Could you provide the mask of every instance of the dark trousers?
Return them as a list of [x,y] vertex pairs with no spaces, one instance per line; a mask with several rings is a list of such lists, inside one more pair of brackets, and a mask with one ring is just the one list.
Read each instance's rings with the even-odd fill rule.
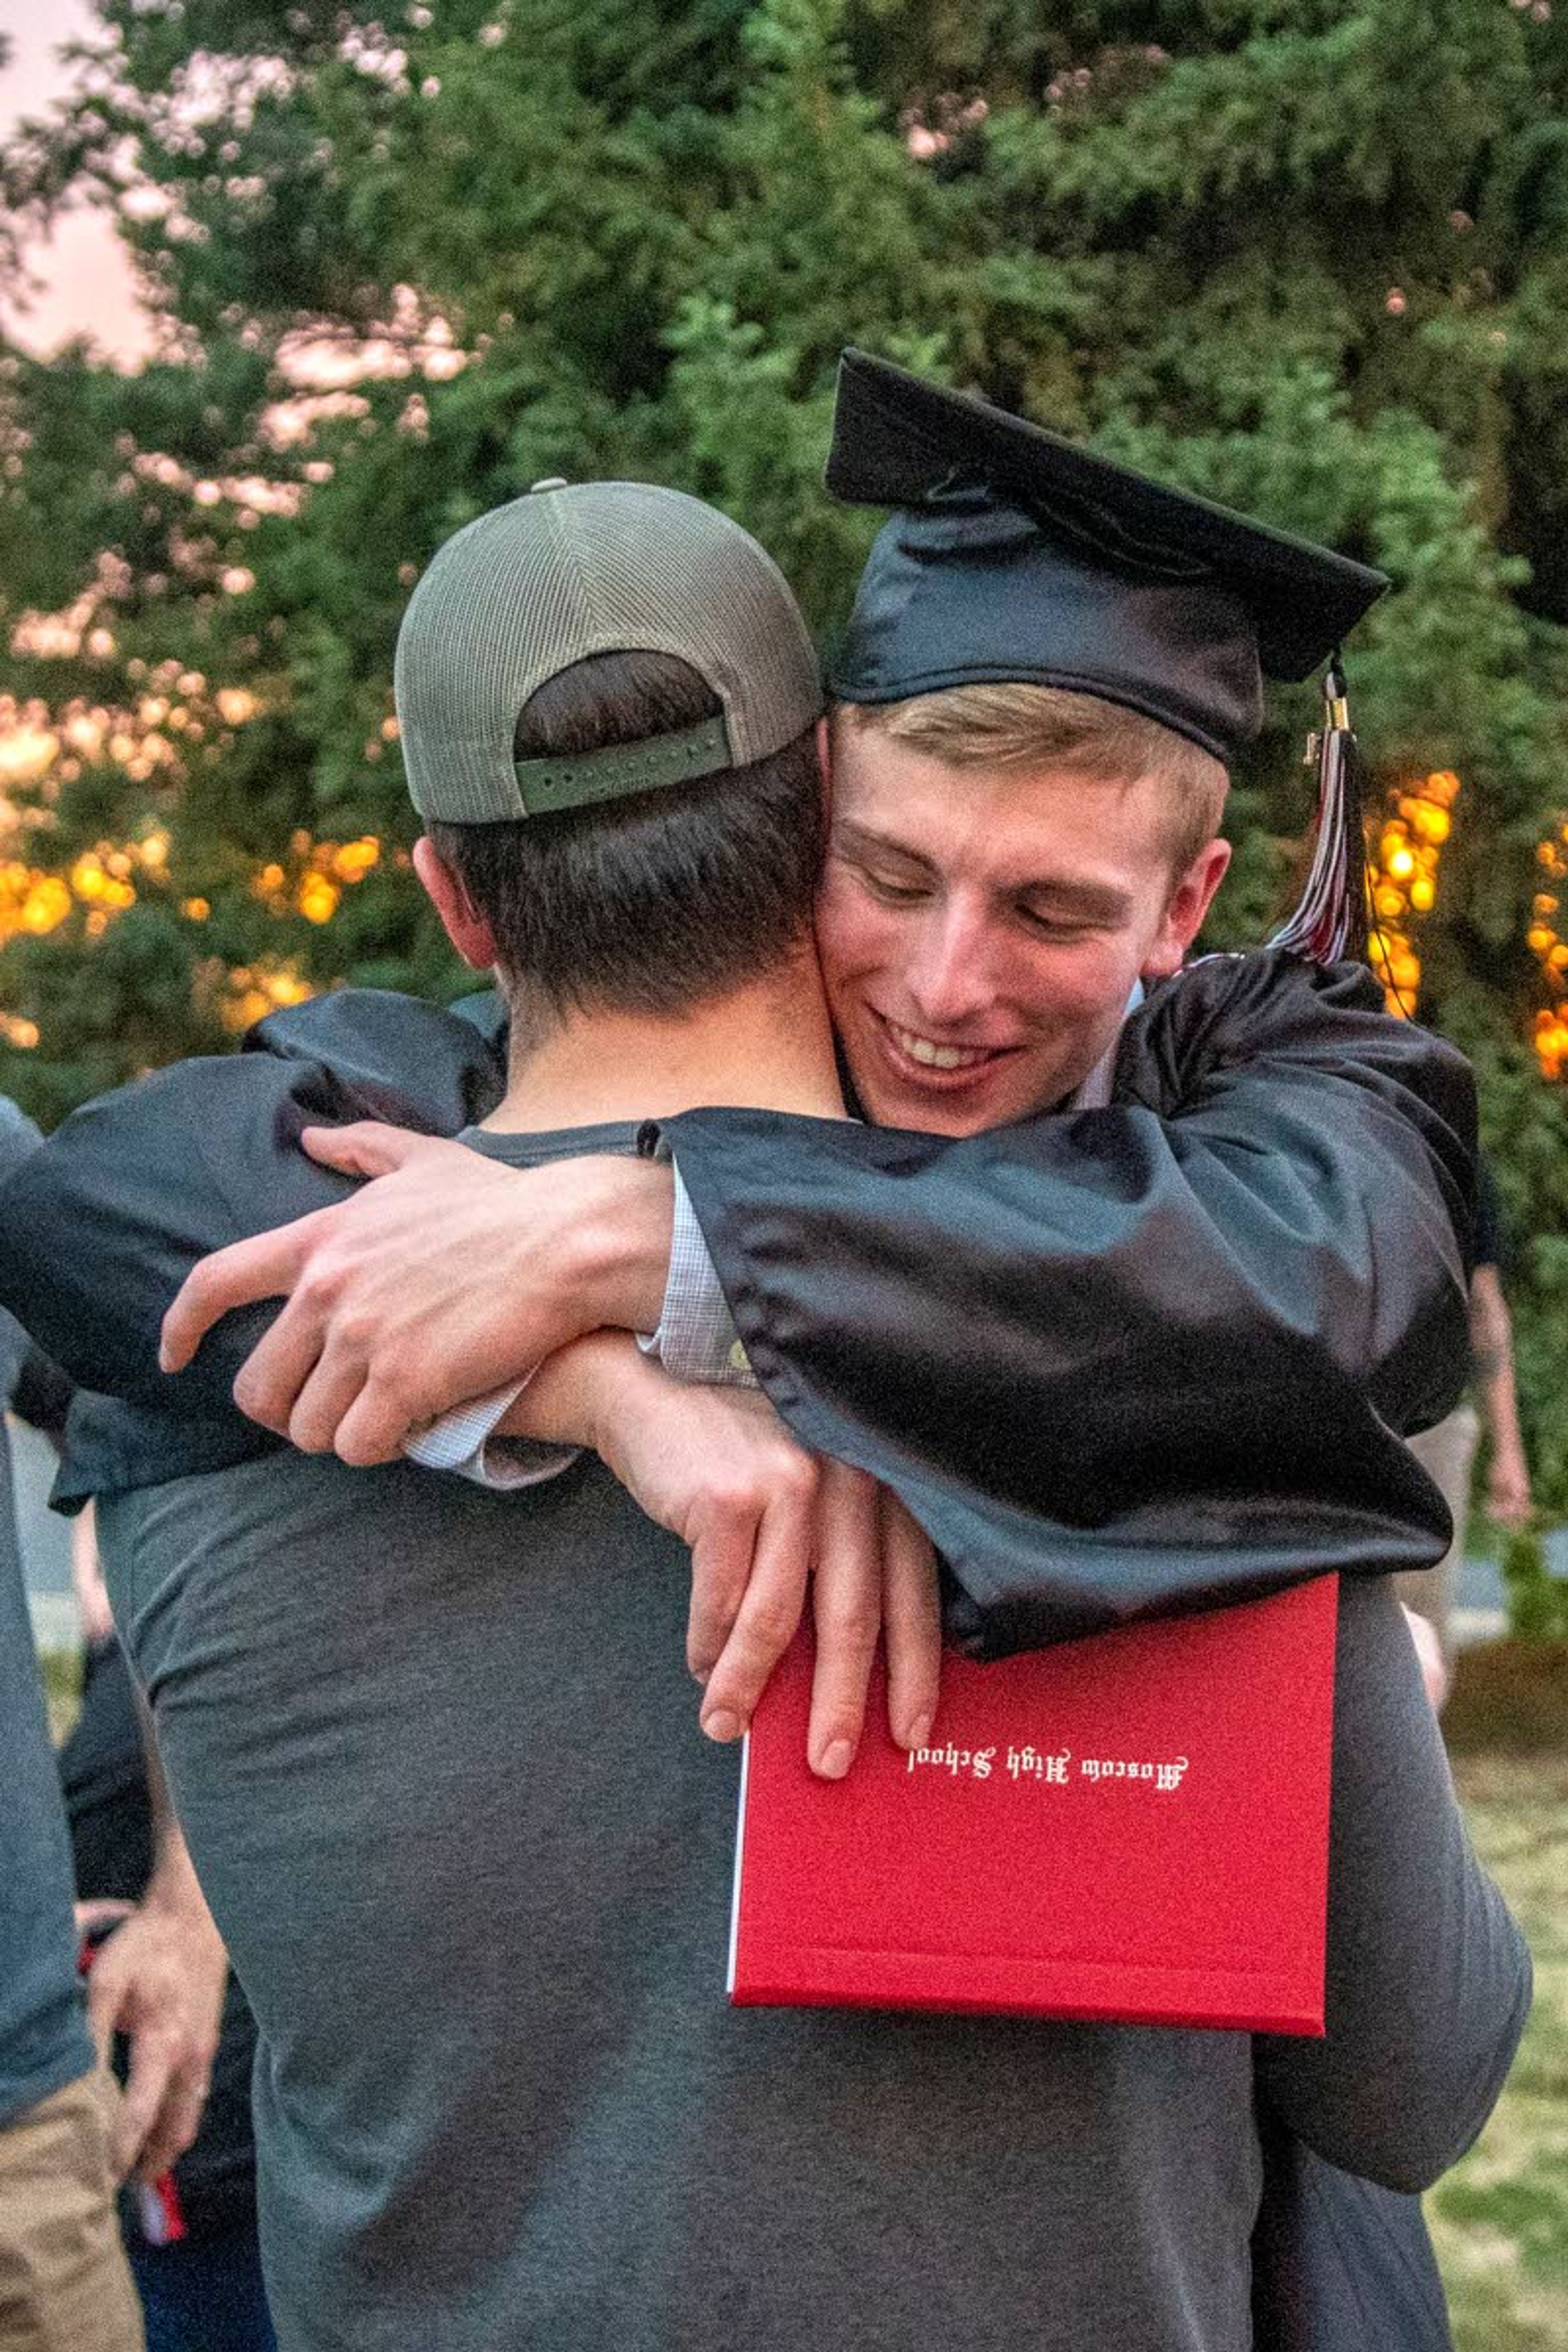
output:
[[142,2303],[148,2352],[277,2352],[261,2276],[254,2225],[157,2246],[141,2242],[130,2246],[132,2268]]

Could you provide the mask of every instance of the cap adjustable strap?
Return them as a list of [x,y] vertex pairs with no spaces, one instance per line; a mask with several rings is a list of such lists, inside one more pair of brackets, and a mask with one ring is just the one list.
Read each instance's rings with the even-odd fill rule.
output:
[[514,770],[524,814],[533,816],[628,796],[668,785],[689,782],[734,765],[725,719],[718,716],[685,730],[580,754],[549,756],[516,762]]

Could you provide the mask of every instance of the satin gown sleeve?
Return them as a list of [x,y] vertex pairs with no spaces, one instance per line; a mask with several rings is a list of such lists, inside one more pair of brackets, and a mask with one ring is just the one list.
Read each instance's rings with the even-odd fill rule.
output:
[[1388,1017],[1369,973],[1269,953],[1205,961],[1163,987],[1126,1027],[1110,1108],[1045,1117],[958,1141],[743,1109],[695,1111],[666,1129],[753,1368],[778,1411],[806,1444],[858,1464],[895,1488],[931,1536],[951,1571],[950,1631],[973,1655],[999,1655],[1148,1615],[1260,1595],[1327,1569],[1355,1574],[1431,1565],[1448,1542],[1447,1511],[1400,1438],[1442,1415],[1462,1389],[1468,1362],[1467,1268],[1474,1167],[1474,1092],[1464,1058],[1429,1034]]
[[382,991],[339,991],[270,1017],[249,1035],[247,1051],[160,1070],[79,1109],[0,1187],[0,1297],[78,1385],[56,1499],[75,1505],[90,1495],[232,1465],[279,1443],[238,1412],[231,1391],[240,1366],[278,1310],[267,1300],[223,1318],[184,1373],[165,1379],[156,1364],[161,1319],[192,1266],[206,1253],[331,1204],[354,1189],[351,1181],[310,1160],[298,1147],[303,1127],[367,1118],[445,1135],[485,1116],[505,1091],[505,1044],[482,1002],[471,1018]]

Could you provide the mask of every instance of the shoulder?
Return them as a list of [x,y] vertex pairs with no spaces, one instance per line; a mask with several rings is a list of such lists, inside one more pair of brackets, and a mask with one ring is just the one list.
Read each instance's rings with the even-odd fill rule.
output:
[[1282,950],[1203,958],[1153,991],[1126,1026],[1116,1074],[1118,1097],[1169,1110],[1203,1102],[1240,1076],[1257,1072],[1272,1085],[1335,1083],[1433,1114],[1473,1150],[1474,1087],[1468,1063],[1453,1046],[1416,1024],[1388,1013],[1380,985],[1365,966],[1348,961],[1322,967]]
[[1196,959],[1173,978],[1157,985],[1130,1024],[1204,1043],[1209,1051],[1243,1052],[1319,1030],[1331,1034],[1348,1024],[1391,1034],[1409,1026],[1386,1013],[1382,989],[1367,968],[1352,961],[1321,966],[1286,950],[1267,949],[1243,953],[1218,953]]
[[[422,1132],[450,1135],[485,1116],[504,1091],[504,1038],[489,1035],[473,1020],[390,991],[336,991],[273,1016],[249,1034],[240,1053],[194,1059],[154,1071],[84,1106],[61,1124],[24,1189],[49,1200],[80,1181],[111,1181],[116,1197],[135,1197],[173,1185],[182,1199],[215,1187],[254,1208],[250,1229],[259,1229],[339,1195],[340,1184],[322,1190],[295,1149],[303,1126],[374,1118]],[[310,1192],[295,1210],[274,1195],[277,1171],[297,1165],[309,1172]]]

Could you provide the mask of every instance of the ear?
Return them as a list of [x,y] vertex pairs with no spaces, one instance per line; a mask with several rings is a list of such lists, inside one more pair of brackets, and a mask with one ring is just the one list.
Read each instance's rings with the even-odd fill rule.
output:
[[1160,928],[1142,962],[1142,976],[1149,979],[1170,977],[1179,971],[1201,927],[1231,859],[1231,845],[1218,838],[1211,841],[1179,878],[1167,903]]
[[475,971],[490,971],[499,961],[495,940],[489,923],[475,910],[462,879],[443,858],[429,836],[420,836],[414,847],[411,862],[458,954]]

